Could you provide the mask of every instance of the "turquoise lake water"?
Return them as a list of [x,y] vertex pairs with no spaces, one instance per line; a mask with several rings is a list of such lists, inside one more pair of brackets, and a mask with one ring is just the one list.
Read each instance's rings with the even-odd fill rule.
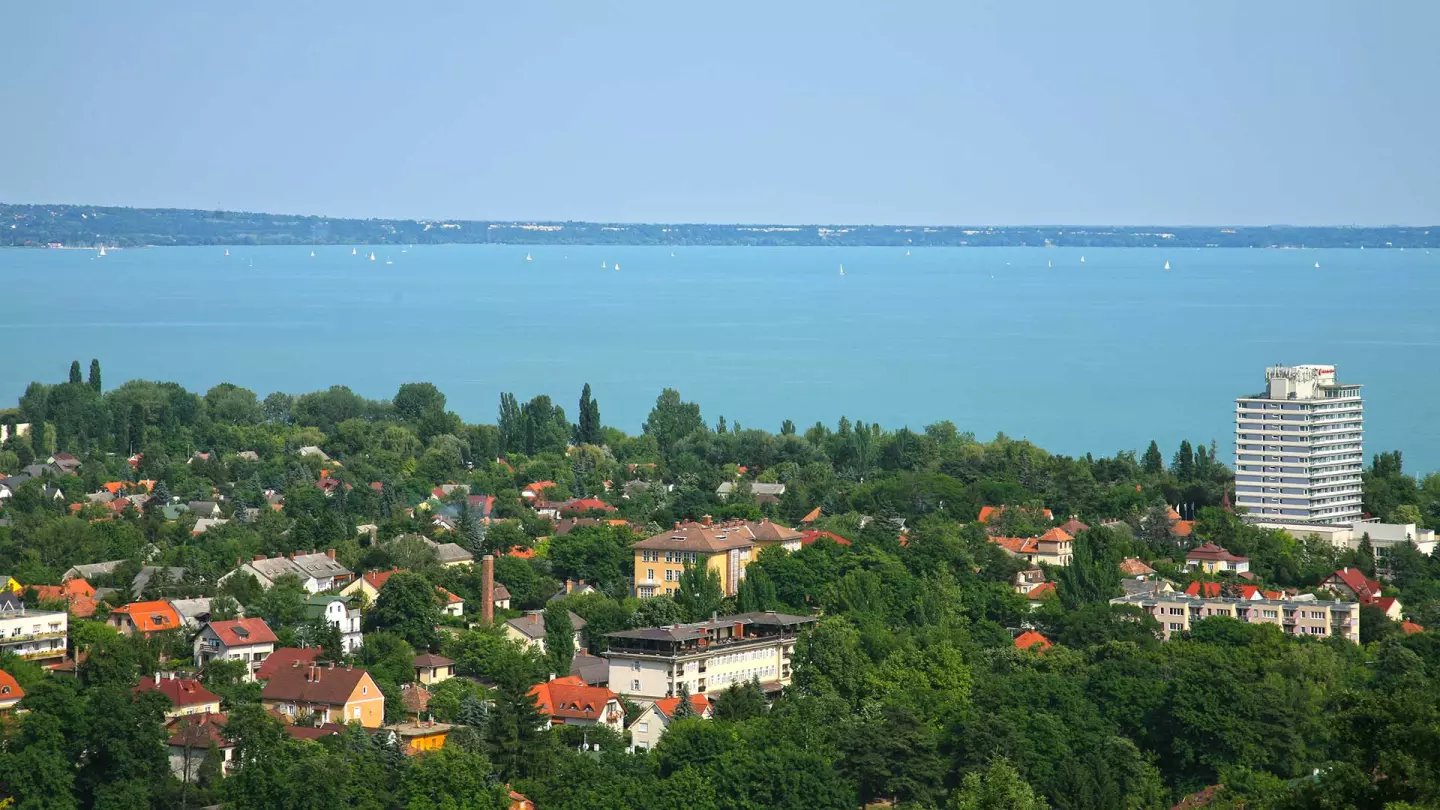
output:
[[359,248],[260,247],[113,250],[103,259],[88,251],[0,249],[0,403],[11,406],[30,380],[61,381],[72,359],[100,358],[108,385],[135,378],[174,380],[198,392],[226,380],[258,391],[304,392],[342,383],[370,397],[389,397],[403,381],[432,380],[467,421],[494,421],[500,391],[552,395],[572,417],[582,384],[591,383],[606,423],[637,431],[662,387],[671,386],[701,405],[705,418],[776,431],[787,416],[801,426],[846,416],[900,428],[947,419],[985,439],[1001,431],[1067,455],[1143,448],[1154,437],[1168,456],[1182,439],[1218,442],[1224,459],[1233,455],[1233,397],[1261,389],[1267,364],[1334,363],[1341,379],[1365,384],[1367,454],[1398,447],[1412,472],[1440,469],[1440,320],[1440,251],[1073,249],[1010,248],[901,250],[892,248],[526,247],[472,245],[391,247]]

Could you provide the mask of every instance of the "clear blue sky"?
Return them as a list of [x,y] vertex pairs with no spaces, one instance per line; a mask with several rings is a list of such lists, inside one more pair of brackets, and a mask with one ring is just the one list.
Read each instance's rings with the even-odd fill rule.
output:
[[1440,222],[1439,1],[1310,0],[891,2],[600,2],[330,3],[56,2],[0,6],[1,200],[242,209],[345,216],[574,219],[636,221],[927,223],[1424,224]]

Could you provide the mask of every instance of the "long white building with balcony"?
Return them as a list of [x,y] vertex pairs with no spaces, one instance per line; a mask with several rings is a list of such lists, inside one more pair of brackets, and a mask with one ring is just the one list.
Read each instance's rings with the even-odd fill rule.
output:
[[1266,389],[1257,394],[1236,398],[1236,505],[1266,519],[1320,523],[1351,523],[1361,518],[1363,454],[1363,406],[1359,384],[1339,383],[1333,365],[1274,366],[1266,370]]
[[0,605],[0,650],[43,665],[58,663],[66,657],[68,632],[68,613],[28,609],[16,600],[10,599]]

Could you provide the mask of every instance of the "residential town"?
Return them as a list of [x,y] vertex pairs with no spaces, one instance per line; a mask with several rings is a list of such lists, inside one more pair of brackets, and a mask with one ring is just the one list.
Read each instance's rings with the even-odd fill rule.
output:
[[[1366,483],[1381,501],[1342,522],[1257,515],[1236,504],[1235,478],[1209,447],[1184,443],[1168,463],[1153,444],[1144,457],[1067,459],[1002,437],[983,443],[947,424],[890,433],[860,422],[768,433],[700,422],[699,408],[666,391],[638,437],[601,427],[587,387],[573,427],[549,399],[502,404],[499,425],[464,425],[429,384],[402,387],[392,401],[367,401],[341,388],[294,398],[222,386],[201,396],[147,382],[100,389],[80,379],[34,391],[0,418],[0,670],[0,730],[34,765],[0,764],[0,789],[25,805],[42,785],[75,797],[123,787],[167,807],[262,807],[312,766],[347,775],[297,806],[328,806],[374,771],[398,806],[426,807],[435,785],[470,784],[478,808],[619,806],[691,785],[719,807],[932,807],[976,779],[1017,780],[1038,796],[1070,796],[1081,777],[1163,808],[1221,784],[1228,767],[1291,768],[1231,747],[1227,764],[1182,753],[1221,720],[1273,724],[1311,741],[1288,756],[1319,769],[1342,751],[1336,729],[1361,722],[1324,695],[1373,688],[1392,671],[1366,661],[1430,661],[1440,601],[1428,489],[1379,456]],[[1273,676],[1313,666],[1325,684],[1303,701],[1184,707],[1176,690],[1212,679],[1227,695],[1274,688]],[[714,794],[724,780],[711,760],[794,774],[811,803],[756,777],[732,785],[738,804]],[[1168,730],[1122,714],[1104,689],[1140,689]],[[1079,763],[1074,773],[1039,770],[1029,757],[1043,745],[1061,745]],[[1064,730],[1057,739],[1016,723],[1037,711]],[[1404,699],[1435,701],[1420,679]],[[90,755],[123,744],[129,761]]]

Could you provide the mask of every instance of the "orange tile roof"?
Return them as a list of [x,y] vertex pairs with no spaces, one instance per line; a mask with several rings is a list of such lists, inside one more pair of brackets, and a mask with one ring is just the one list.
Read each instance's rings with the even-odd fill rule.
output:
[[382,589],[387,581],[396,573],[401,573],[402,569],[395,568],[385,571],[376,571],[368,572],[363,575],[364,580],[372,587],[378,591]]
[[535,685],[528,694],[534,697],[540,713],[554,718],[590,720],[600,722],[607,703],[619,697],[608,688],[588,686],[579,676],[571,675]]
[[128,615],[138,631],[147,634],[160,631],[177,629],[182,626],[179,614],[167,601],[157,600],[156,601],[138,602],[114,608],[112,614]]
[[25,692],[11,674],[0,669],[0,701],[17,700],[24,697]]
[[279,641],[263,619],[256,617],[211,622],[209,626],[223,644],[229,647],[243,646],[268,643],[273,644]]
[[[667,718],[673,716],[679,705],[679,697],[670,697],[657,700],[654,705],[656,709]],[[691,706],[696,714],[702,716],[708,716],[711,708],[710,702],[705,694],[695,694],[690,696]]]
[[821,507],[817,506],[798,521],[801,523],[812,523],[821,516]]
[[1002,537],[989,537],[988,541],[1005,549],[1013,554],[1034,553],[1039,550],[1034,538]]
[[1171,533],[1177,537],[1188,537],[1193,534],[1194,526],[1194,521],[1176,520],[1172,524],[1171,529]]
[[[1003,513],[1007,507],[1003,505],[999,506],[987,506],[982,507],[977,520],[981,523],[986,523],[993,517]],[[1046,519],[1053,519],[1053,511],[1047,508],[1043,508],[1041,512]]]
[[102,483],[102,487],[112,495],[116,495],[120,489],[128,489],[136,485],[132,482],[114,481]]
[[528,491],[532,493],[534,497],[539,497],[543,495],[544,490],[555,487],[556,483],[552,481],[538,481],[527,484],[522,491]]
[[1404,633],[1408,635],[1424,632],[1425,628],[1420,625],[1410,621],[1405,621],[1401,623],[1401,628]]
[[1052,646],[1046,637],[1039,633],[1034,631],[1026,631],[1017,637],[1014,641],[1014,645],[1017,649],[1026,650],[1035,649],[1036,652],[1043,652]]
[[801,546],[809,546],[817,542],[823,538],[828,538],[837,544],[843,546],[852,546],[851,541],[837,534],[824,530],[811,530],[802,533]]
[[1181,515],[1171,506],[1167,506],[1167,516],[1170,521],[1178,521],[1181,519]]
[[447,604],[452,604],[465,602],[463,598],[442,587],[436,586],[437,591],[445,600]]
[[533,548],[524,548],[516,545],[506,552],[506,556],[522,559],[530,559],[536,556],[535,552]]
[[1040,541],[1053,542],[1069,542],[1075,539],[1069,534],[1061,528],[1052,528],[1044,533],[1038,538]]

